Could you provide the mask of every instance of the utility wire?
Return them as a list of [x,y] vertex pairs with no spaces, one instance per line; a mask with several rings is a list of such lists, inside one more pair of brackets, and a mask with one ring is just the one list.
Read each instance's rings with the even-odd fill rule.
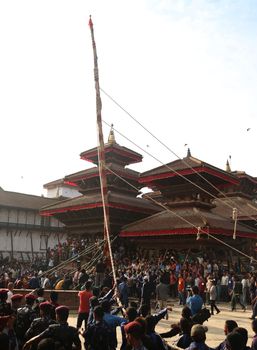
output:
[[[183,159],[179,157],[176,153],[165,144],[150,131],[124,108],[112,97],[105,91],[101,88],[99,89],[115,104],[140,126],[156,140],[164,147],[175,156],[179,159],[186,165],[196,174],[200,177],[211,186],[226,198],[229,202],[233,204],[234,206],[229,205],[228,203],[223,201],[219,198],[211,194],[200,186],[194,183],[184,176],[177,172],[166,164],[163,163],[154,157],[148,152],[143,149],[121,134],[124,137],[146,153],[174,172],[178,175],[182,177],[192,184],[210,195],[215,199],[223,204],[233,210],[236,207],[240,208],[242,213],[246,213],[248,217],[255,221],[257,224],[257,222],[256,218],[255,218],[250,215],[236,203],[217,187],[213,184],[207,179],[199,173],[192,167]],[[108,123],[105,124],[109,125]]]
[[[115,132],[116,132],[131,143],[148,155],[173,172],[186,181],[190,183],[194,186],[198,188],[209,195],[213,198],[219,201],[223,204],[227,204],[214,195],[207,190],[203,188],[199,185],[189,179],[183,175],[181,174],[173,168],[169,166],[170,165],[164,163],[156,157],[130,139],[122,133],[113,127],[112,127]],[[106,125],[111,126],[109,123],[103,120],[103,121]],[[248,214],[247,217],[250,217]],[[253,218],[256,222],[257,222],[257,221]]]
[[[191,222],[186,219],[170,209],[170,208],[166,206],[162,203],[157,201],[150,196],[146,194],[144,194],[144,196],[159,206],[163,208],[167,211],[168,211],[188,224],[196,229],[196,230],[208,235],[210,237],[227,246],[231,249],[244,256],[248,258],[252,261],[253,261],[257,262],[257,260],[241,251],[234,247],[226,243],[214,236],[209,233],[208,234],[208,230],[204,230],[198,227]],[[109,171],[127,184],[131,187],[137,190],[138,190],[138,188],[130,183],[108,167],[109,166],[105,165],[105,168]]]

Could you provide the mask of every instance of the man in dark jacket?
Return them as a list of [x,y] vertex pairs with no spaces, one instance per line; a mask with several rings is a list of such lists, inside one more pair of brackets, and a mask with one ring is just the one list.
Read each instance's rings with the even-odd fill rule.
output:
[[38,335],[32,338],[25,343],[23,350],[30,349],[31,345],[39,343],[42,339],[47,338],[52,338],[55,342],[60,344],[65,350],[73,350],[71,349],[81,350],[81,343],[79,337],[78,332],[76,328],[68,325],[67,320],[69,316],[69,309],[65,306],[60,306],[56,308],[56,318],[58,323],[50,325],[45,331]]
[[147,276],[144,276],[143,281],[143,283],[141,291],[141,305],[147,305],[149,308],[150,310],[151,306],[151,294],[152,290]]
[[56,323],[51,317],[52,305],[48,302],[42,302],[44,303],[40,303],[39,307],[40,313],[40,318],[35,318],[32,322],[29,329],[27,330],[25,335],[25,339],[28,340],[37,335],[41,333],[46,329],[47,329],[50,324],[56,324]]
[[11,312],[11,307],[10,303],[7,303],[8,293],[9,290],[7,289],[0,289],[0,316],[6,316],[11,315],[12,311]]
[[83,334],[83,336],[85,339],[85,349],[88,350],[109,350],[114,349],[114,344],[111,343],[112,338],[111,335],[111,331],[109,327],[105,321],[103,320],[104,312],[101,306],[96,306],[94,309],[94,322],[89,325],[87,329]]
[[26,332],[29,328],[32,322],[37,316],[36,312],[33,308],[33,306],[35,302],[36,297],[32,294],[27,294],[25,296],[25,300],[26,304],[25,306],[18,309],[17,311],[17,315],[16,320],[14,325],[14,329],[20,346],[21,348],[24,343],[24,337]]

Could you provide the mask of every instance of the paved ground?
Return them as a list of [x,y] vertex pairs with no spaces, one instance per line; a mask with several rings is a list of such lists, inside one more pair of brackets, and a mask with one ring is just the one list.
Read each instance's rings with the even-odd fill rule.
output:
[[[241,308],[235,311],[234,312],[230,311],[230,305],[228,304],[222,303],[217,305],[220,308],[221,312],[217,315],[212,316],[208,321],[203,324],[208,327],[207,338],[207,344],[212,347],[217,346],[220,342],[224,340],[224,333],[223,329],[225,320],[233,319],[237,322],[239,326],[247,329],[249,337],[248,341],[248,345],[250,345],[253,337],[253,332],[251,329],[251,321],[249,318],[251,315],[251,311],[249,306],[245,313],[241,309]],[[169,312],[169,320],[161,320],[157,326],[156,329],[157,332],[161,332],[168,331],[172,323],[176,323],[180,318],[181,312],[182,307],[175,305],[172,312]],[[76,315],[74,312],[69,319],[70,325],[76,326]],[[171,338],[167,342],[171,344],[177,338]],[[118,330],[117,334],[120,342],[120,333]]]

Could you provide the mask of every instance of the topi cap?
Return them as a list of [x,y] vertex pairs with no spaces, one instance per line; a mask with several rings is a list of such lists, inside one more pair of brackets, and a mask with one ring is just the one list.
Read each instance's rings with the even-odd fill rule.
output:
[[4,288],[0,289],[0,296],[2,296],[7,295],[7,294],[9,290]]
[[50,311],[52,308],[53,307],[51,303],[47,301],[43,302],[39,304],[39,308],[44,311]]
[[55,308],[55,310],[56,314],[63,315],[67,315],[68,317],[69,312],[69,308],[66,306],[62,305]]
[[15,294],[11,296],[11,301],[17,301],[22,299],[23,297],[23,295],[21,294]]
[[130,322],[124,326],[124,329],[127,334],[132,334],[134,333],[139,334],[143,334],[143,329],[142,325],[139,322],[133,321],[131,322]]
[[36,300],[36,298],[33,294],[29,293],[30,294],[26,294],[25,297],[26,300]]
[[196,324],[192,326],[191,331],[191,337],[199,336],[203,336],[208,330],[209,329],[205,326],[198,324]]

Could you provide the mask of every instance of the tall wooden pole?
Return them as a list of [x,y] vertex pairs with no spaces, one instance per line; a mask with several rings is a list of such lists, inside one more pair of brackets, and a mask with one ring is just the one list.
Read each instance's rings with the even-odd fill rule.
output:
[[101,115],[102,105],[100,93],[98,61],[95,39],[94,38],[94,32],[93,23],[90,15],[89,24],[91,34],[93,51],[94,63],[94,75],[96,95],[96,111],[97,119],[98,141],[98,164],[100,181],[101,189],[101,193],[103,206],[104,220],[104,238],[106,241],[106,245],[104,251],[108,253],[111,264],[113,275],[114,281],[116,284],[116,276],[114,264],[110,239],[110,226],[109,211],[107,189],[107,182],[105,165],[105,161],[104,144],[102,128],[102,119]]

